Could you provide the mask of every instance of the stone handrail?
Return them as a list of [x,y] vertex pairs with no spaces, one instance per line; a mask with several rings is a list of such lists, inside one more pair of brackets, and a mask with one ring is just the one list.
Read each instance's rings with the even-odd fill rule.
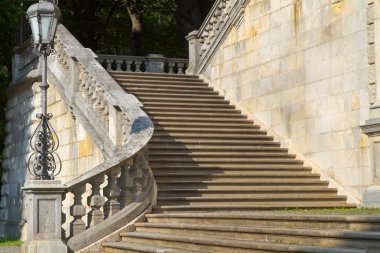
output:
[[[105,156],[105,162],[99,165],[65,184],[66,198],[73,196],[73,204],[66,216],[72,216],[73,220],[70,224],[70,229],[64,233],[63,237],[67,239],[67,245],[72,252],[80,250],[104,238],[113,231],[117,230],[135,218],[152,205],[155,197],[155,183],[148,162],[148,152],[146,146],[153,133],[153,124],[149,117],[141,110],[141,103],[132,95],[126,93],[113,79],[97,60],[95,54],[90,50],[83,47],[63,26],[58,26],[55,48],[55,54],[48,59],[48,70],[49,82],[54,83],[57,90],[63,99],[72,109],[75,115]],[[91,211],[87,213],[85,204],[87,199]],[[89,196],[82,194],[91,192]]]
[[207,62],[213,55],[213,54],[235,23],[239,21],[244,11],[245,6],[248,4],[249,0],[216,0],[212,8],[199,30],[191,32],[187,37],[189,44],[189,67],[187,72],[191,74],[199,74],[203,69]]
[[98,55],[98,61],[109,71],[115,71],[138,72],[166,73],[185,74],[188,64],[188,59],[172,58],[167,58],[162,55],[151,54],[145,57],[137,56],[115,55]]

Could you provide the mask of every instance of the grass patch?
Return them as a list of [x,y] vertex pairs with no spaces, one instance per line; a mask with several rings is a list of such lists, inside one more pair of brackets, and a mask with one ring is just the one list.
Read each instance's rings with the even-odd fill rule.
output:
[[292,209],[287,209],[277,210],[274,212],[283,213],[290,213],[294,212],[294,213],[315,214],[336,214],[357,215],[380,215],[380,208],[320,208],[310,209],[290,208]]
[[24,242],[20,240],[16,240],[12,238],[8,237],[0,237],[0,247],[9,246],[21,246],[23,243]]

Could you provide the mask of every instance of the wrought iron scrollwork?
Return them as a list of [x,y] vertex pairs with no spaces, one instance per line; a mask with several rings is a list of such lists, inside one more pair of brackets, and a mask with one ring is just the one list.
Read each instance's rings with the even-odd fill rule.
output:
[[28,168],[30,173],[34,176],[36,180],[53,180],[60,172],[62,167],[61,162],[59,155],[55,151],[59,148],[59,143],[57,135],[49,121],[53,116],[50,112],[46,116],[40,113],[36,116],[41,121],[37,127],[34,132],[30,141],[30,145],[34,153],[29,157],[28,164]]

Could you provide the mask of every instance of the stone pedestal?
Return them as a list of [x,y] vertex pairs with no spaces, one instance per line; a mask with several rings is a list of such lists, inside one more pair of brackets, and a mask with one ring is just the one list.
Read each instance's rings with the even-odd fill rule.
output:
[[165,59],[163,55],[157,54],[150,54],[146,57],[148,57],[148,61],[149,61],[146,67],[146,72],[161,73],[165,72],[164,71],[164,67]]
[[62,207],[62,195],[64,192],[65,188],[60,181],[33,180],[26,186],[22,188],[26,195],[27,209],[27,220],[28,226],[27,239],[23,247],[23,253],[40,253],[44,252],[61,253],[67,253],[67,247],[62,241],[61,237]]
[[198,32],[197,30],[187,34],[189,35],[185,38],[188,40],[189,44],[189,65],[186,71],[187,74],[195,74],[195,69],[199,62],[200,54],[200,46],[198,34]]

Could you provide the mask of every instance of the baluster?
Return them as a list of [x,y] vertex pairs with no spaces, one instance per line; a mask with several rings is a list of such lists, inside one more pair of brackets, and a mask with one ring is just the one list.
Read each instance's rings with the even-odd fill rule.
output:
[[128,72],[132,72],[131,66],[132,66],[133,61],[129,60],[126,60],[126,71]]
[[104,206],[104,210],[106,218],[107,218],[117,213],[120,209],[120,204],[118,201],[118,199],[120,195],[120,188],[117,184],[117,181],[120,174],[121,169],[120,167],[118,168],[113,169],[108,173],[107,174],[108,180],[108,184],[105,188],[104,190],[104,194],[108,199]]
[[90,197],[89,198],[89,205],[92,209],[88,217],[88,223],[90,227],[91,227],[98,224],[104,220],[104,213],[99,209],[104,206],[105,202],[105,197],[100,194],[100,186],[104,181],[104,176],[100,176],[89,183],[92,185],[92,193]]
[[112,71],[112,64],[113,60],[111,59],[106,59],[106,67],[107,71]]
[[70,226],[70,235],[73,236],[82,232],[86,230],[86,225],[84,221],[83,222],[82,217],[86,215],[86,208],[82,203],[82,195],[85,191],[87,186],[83,185],[73,190],[72,192],[74,195],[74,205],[70,208],[70,212],[74,219],[71,223]]
[[184,74],[184,70],[183,72],[185,64],[186,63],[178,63],[177,65],[178,69],[178,73],[176,74]]
[[108,129],[109,125],[109,107],[108,103],[106,99],[104,99],[103,102],[104,110],[102,116],[104,122],[107,129]]
[[[62,208],[61,223],[62,225],[66,223],[66,215],[63,211],[63,210]],[[62,226],[61,231],[61,238],[64,238],[62,239],[66,238],[66,231]],[[62,204],[66,199],[66,194],[62,194]]]
[[130,174],[131,170],[130,168],[133,160],[131,158],[127,163],[122,166],[121,171],[120,177],[118,181],[118,185],[119,185],[121,190],[120,193],[119,200],[121,208],[125,207],[126,206],[131,203],[134,199],[134,191],[133,187],[134,183],[134,179],[132,175]]
[[173,62],[169,62],[169,73],[174,73],[175,63]]
[[123,62],[123,60],[116,60],[116,71],[122,71],[121,67]]
[[141,72],[141,67],[142,61],[138,60],[135,60],[135,68],[136,66],[135,72]]

